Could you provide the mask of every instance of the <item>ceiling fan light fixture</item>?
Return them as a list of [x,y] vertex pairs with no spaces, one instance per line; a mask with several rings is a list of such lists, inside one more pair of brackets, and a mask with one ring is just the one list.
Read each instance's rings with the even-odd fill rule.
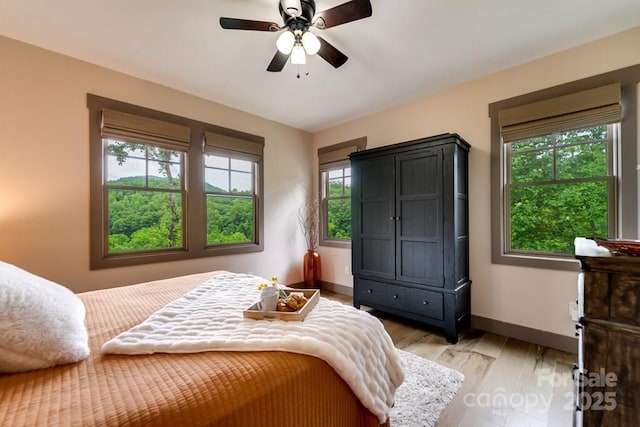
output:
[[291,54],[291,63],[295,65],[302,65],[306,64],[306,58],[305,51],[301,43],[296,43],[293,47]]
[[292,52],[296,39],[295,35],[291,31],[287,30],[282,33],[278,38],[276,42],[276,46],[279,51],[284,54],[288,55]]
[[320,49],[321,45],[319,40],[316,35],[310,32],[311,31],[306,31],[302,36],[301,41],[305,51],[309,55],[315,55]]

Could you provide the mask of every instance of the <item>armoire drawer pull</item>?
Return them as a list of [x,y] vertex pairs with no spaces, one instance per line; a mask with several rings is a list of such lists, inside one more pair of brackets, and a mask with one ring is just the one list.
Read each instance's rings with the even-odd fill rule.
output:
[[398,299],[398,295],[393,295],[393,299]]
[[426,300],[424,300],[423,303],[423,305],[427,305],[430,303]]
[[373,293],[372,289],[368,289],[367,292],[369,294]]

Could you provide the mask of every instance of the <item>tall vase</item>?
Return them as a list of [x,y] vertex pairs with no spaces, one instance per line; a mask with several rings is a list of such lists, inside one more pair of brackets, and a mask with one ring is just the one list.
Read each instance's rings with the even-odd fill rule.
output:
[[303,267],[305,288],[320,288],[321,274],[321,261],[320,256],[315,250],[309,250],[305,253],[304,258]]

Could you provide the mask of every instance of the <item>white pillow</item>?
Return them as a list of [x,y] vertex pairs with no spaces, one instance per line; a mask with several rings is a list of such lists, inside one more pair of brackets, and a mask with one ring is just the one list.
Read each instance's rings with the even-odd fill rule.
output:
[[86,359],[89,353],[87,330],[84,323],[85,307],[81,300],[70,290],[65,287],[30,273],[15,266],[0,261],[0,372],[20,372],[49,367],[60,364],[72,363]]

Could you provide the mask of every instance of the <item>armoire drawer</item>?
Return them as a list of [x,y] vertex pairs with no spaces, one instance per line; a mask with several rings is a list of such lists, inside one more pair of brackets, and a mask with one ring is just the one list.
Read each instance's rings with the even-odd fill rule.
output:
[[358,279],[357,292],[361,303],[366,304],[376,304],[440,320],[444,320],[443,294],[422,289],[412,288],[392,284],[362,279]]
[[377,304],[385,304],[386,298],[386,289],[388,285],[380,282],[373,281],[362,279],[358,279],[356,291],[361,302],[366,305],[367,302]]
[[411,289],[409,288],[388,284],[386,291],[386,300],[385,305],[389,307],[401,310],[406,310],[410,303],[411,299]]
[[410,289],[410,301],[409,310],[417,314],[441,320],[444,319],[443,293],[441,293],[418,289]]
[[363,304],[369,303],[382,305],[400,310],[407,310],[410,303],[411,295],[411,289],[404,287],[382,282],[373,281],[364,279],[359,279],[357,289],[358,296]]

